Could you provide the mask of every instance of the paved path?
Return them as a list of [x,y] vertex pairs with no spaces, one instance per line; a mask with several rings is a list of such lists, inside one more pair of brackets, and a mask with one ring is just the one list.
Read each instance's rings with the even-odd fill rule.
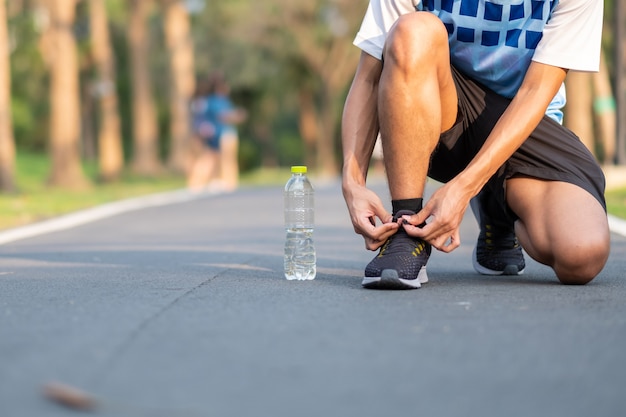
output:
[[469,257],[478,230],[470,217],[463,223],[463,245],[452,254],[434,253],[429,264],[430,282],[418,291],[380,292],[360,289],[361,271],[372,255],[352,230],[338,184],[317,187],[318,278],[311,282],[288,282],[282,278],[282,197],[280,188],[251,189],[126,212],[71,228],[0,244],[0,417],[39,417],[76,415],[42,398],[41,383],[56,379],[96,394],[109,406],[96,414],[106,416],[214,416],[218,417],[399,416],[577,416],[612,417],[626,414],[626,238],[613,234],[611,259],[603,273],[587,287],[560,286],[549,269],[530,261],[524,277],[490,278],[474,274]]

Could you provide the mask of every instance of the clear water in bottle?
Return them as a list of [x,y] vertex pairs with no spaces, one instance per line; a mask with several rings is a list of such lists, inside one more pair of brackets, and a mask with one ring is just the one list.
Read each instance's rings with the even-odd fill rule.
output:
[[313,280],[316,275],[316,256],[313,238],[314,224],[314,190],[306,175],[306,167],[294,166],[292,170],[292,175],[285,187],[284,194],[285,221],[286,237],[284,255],[284,269],[285,277],[289,280]]
[[313,233],[311,229],[288,229],[286,233],[285,254],[284,267],[285,265],[285,277],[289,280],[311,280],[315,278],[316,272],[316,257],[314,245],[312,237]]

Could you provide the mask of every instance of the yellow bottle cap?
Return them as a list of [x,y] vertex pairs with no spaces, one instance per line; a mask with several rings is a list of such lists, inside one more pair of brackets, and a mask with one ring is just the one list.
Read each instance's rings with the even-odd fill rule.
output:
[[307,173],[307,167],[305,166],[292,166],[291,168],[291,172],[294,173]]

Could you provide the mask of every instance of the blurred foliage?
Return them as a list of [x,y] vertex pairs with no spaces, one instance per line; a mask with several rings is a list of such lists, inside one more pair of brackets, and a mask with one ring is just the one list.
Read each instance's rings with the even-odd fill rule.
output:
[[[190,6],[197,75],[202,78],[215,70],[224,70],[231,84],[233,101],[249,110],[250,120],[240,128],[241,146],[240,159],[242,172],[262,165],[272,166],[302,162],[304,149],[298,130],[298,89],[304,85],[320,86],[319,78],[302,57],[307,51],[299,50],[293,42],[295,32],[304,32],[322,46],[333,33],[328,17],[328,10],[340,10],[340,5],[350,5],[350,25],[341,35],[341,41],[350,44],[369,1],[321,0],[301,3],[283,0],[267,0],[251,5],[249,1],[241,0],[217,1],[201,0],[187,1]],[[48,88],[47,71],[39,46],[44,16],[37,8],[37,2],[21,1],[10,8],[9,23],[12,45],[11,59],[14,130],[17,150],[46,151],[48,136]],[[106,0],[117,73],[117,87],[125,152],[127,159],[132,153],[131,127],[133,123],[130,98],[131,93],[127,38],[128,0]],[[81,76],[83,119],[83,139],[88,158],[90,149],[94,149],[95,132],[98,122],[94,82],[95,74],[89,48],[89,1],[83,0],[78,2],[74,33],[78,42]],[[169,109],[167,99],[169,79],[167,57],[163,32],[163,12],[155,0],[149,24],[153,83],[159,121],[161,153],[164,158],[169,148]],[[306,26],[297,27],[281,24],[285,13],[301,13],[305,9],[313,9],[315,19],[309,19]],[[335,93],[335,100],[340,103],[345,98],[345,87]]]
[[47,129],[46,121],[49,108],[47,99],[48,95],[47,71],[37,44],[40,36],[35,10],[12,16],[9,21],[9,33],[11,45],[11,66],[12,110],[14,133],[17,145],[21,149],[41,151],[46,149]]
[[[615,24],[614,7],[614,0],[604,0],[604,22],[603,31],[602,46],[606,54],[607,63],[609,67],[611,77],[615,78],[615,70],[614,72],[615,65],[614,52],[615,48],[614,33]],[[624,0],[615,0],[619,2]]]
[[607,204],[607,208],[608,212],[623,219],[626,219],[626,188],[620,188],[607,191],[605,196]]
[[0,194],[0,230],[24,225],[54,217],[70,212],[88,208],[122,199],[182,188],[185,180],[176,175],[165,175],[158,178],[145,178],[126,173],[121,181],[116,183],[102,184],[97,184],[97,167],[95,163],[85,163],[85,171],[95,185],[79,190],[71,190],[47,187],[45,180],[50,170],[50,162],[45,154],[22,151],[18,154],[16,163],[17,177],[17,194]]

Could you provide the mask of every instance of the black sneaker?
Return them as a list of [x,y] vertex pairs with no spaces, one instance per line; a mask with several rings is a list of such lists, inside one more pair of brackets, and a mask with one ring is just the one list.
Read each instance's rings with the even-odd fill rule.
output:
[[485,275],[519,275],[523,274],[525,267],[524,255],[514,232],[514,226],[507,215],[490,203],[490,197],[483,191],[471,201],[471,207],[480,227],[480,231],[476,246],[473,253],[473,267],[479,273]]
[[[408,235],[402,226],[398,232],[389,238],[381,248],[379,253],[366,267],[362,286],[369,289],[382,289],[399,290],[420,288],[422,284],[428,282],[426,267],[431,251],[431,245],[420,239]],[[395,216],[412,215],[416,213],[408,211],[401,211]]]

